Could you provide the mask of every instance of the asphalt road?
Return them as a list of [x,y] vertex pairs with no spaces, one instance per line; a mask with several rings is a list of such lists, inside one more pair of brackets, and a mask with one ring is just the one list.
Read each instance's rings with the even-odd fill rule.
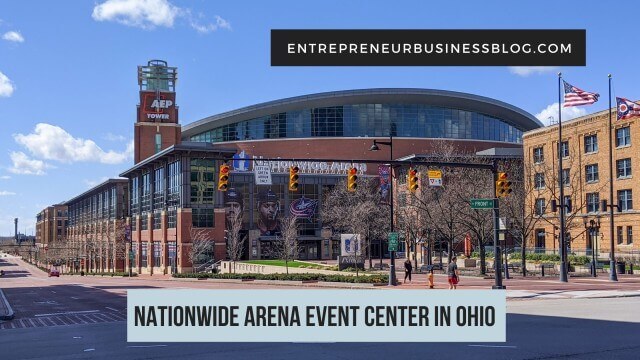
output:
[[[578,359],[638,359],[640,324],[636,315],[627,321],[609,321],[588,319],[595,314],[599,316],[609,314],[614,318],[625,318],[624,314],[640,306],[640,297],[616,299],[596,299],[564,300],[533,300],[510,305],[507,325],[508,339],[506,343],[476,344],[444,343],[337,343],[333,344],[319,343],[292,344],[286,343],[167,343],[151,344],[127,343],[125,322],[119,322],[39,328],[0,330],[0,348],[7,359],[64,359],[87,358],[159,359],[210,359],[214,358],[245,359],[259,358],[266,359],[298,358],[311,359],[374,359],[383,358],[406,359]],[[525,312],[537,313],[546,312],[557,316],[531,315]],[[571,317],[561,317],[568,309]],[[611,305],[617,310],[611,311]]]
[[429,359],[638,359],[640,351],[640,297],[587,299],[523,300],[508,301],[507,343],[474,344],[460,343],[157,343],[151,344],[127,343],[124,310],[126,303],[126,290],[132,288],[170,287],[175,288],[185,287],[210,288],[217,286],[228,288],[246,288],[250,284],[229,284],[219,285],[203,282],[186,283],[171,281],[68,277],[50,278],[26,265],[17,264],[11,270],[11,277],[2,280],[2,286],[17,314],[16,319],[0,324],[0,359],[72,359],[79,358],[166,359],[208,359],[215,358],[238,359],[272,359],[293,358],[316,359]]

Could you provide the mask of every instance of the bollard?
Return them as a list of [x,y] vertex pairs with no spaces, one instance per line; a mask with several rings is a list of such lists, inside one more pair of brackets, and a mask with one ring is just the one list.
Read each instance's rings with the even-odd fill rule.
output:
[[541,264],[541,276],[543,277],[545,276],[544,271],[544,264]]
[[631,263],[630,266],[628,273],[628,274],[632,274],[630,275],[634,274],[633,271],[633,263]]

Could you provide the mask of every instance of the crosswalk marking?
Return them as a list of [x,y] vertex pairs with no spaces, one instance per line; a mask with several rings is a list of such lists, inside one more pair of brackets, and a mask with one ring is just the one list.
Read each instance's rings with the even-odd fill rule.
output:
[[0,330],[7,329],[14,329],[42,327],[64,326],[102,323],[106,323],[126,321],[126,314],[123,312],[117,312],[111,311],[106,313],[94,312],[87,313],[85,312],[72,312],[68,313],[52,314],[49,316],[42,316],[27,318],[18,318],[8,321],[0,323]]

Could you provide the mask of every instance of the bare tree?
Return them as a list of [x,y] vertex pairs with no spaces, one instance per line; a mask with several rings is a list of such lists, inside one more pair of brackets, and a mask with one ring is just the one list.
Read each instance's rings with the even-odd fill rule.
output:
[[241,235],[241,232],[243,224],[243,212],[238,211],[230,214],[228,218],[227,224],[229,228],[227,231],[227,254],[230,260],[234,262],[233,270],[235,273],[235,264],[241,257],[243,253],[244,249],[244,243],[247,235]]
[[214,241],[209,237],[209,233],[208,229],[204,228],[199,228],[191,226],[189,227],[191,242],[187,255],[191,262],[193,271],[195,272],[196,267],[200,262],[201,258],[207,254],[213,249]]
[[388,207],[381,204],[381,198],[377,188],[379,183],[377,179],[359,180],[360,184],[356,192],[348,192],[345,181],[340,182],[330,191],[326,195],[322,209],[322,220],[333,227],[334,231],[345,233],[361,234],[361,256],[369,258],[369,267],[372,268],[371,249],[371,240],[382,238],[389,229],[388,212]]
[[288,261],[294,261],[298,256],[298,230],[297,217],[289,215],[281,219],[281,233],[278,237],[276,248],[277,257],[285,261],[286,271],[288,275]]

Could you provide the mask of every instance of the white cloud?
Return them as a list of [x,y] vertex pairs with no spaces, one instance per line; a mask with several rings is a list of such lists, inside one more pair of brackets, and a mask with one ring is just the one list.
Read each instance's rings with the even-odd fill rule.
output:
[[44,175],[46,167],[47,168],[53,167],[49,165],[40,160],[31,159],[25,154],[21,152],[12,152],[10,156],[13,163],[13,167],[8,169],[9,171],[16,174],[33,175]]
[[231,30],[231,26],[229,22],[216,14],[214,23],[207,23],[200,20],[204,17],[201,15],[197,17],[192,15],[192,11],[188,8],[181,8],[172,4],[167,0],[108,0],[100,4],[95,6],[92,15],[93,19],[97,21],[114,21],[129,26],[137,27],[145,29],[152,29],[156,27],[173,27],[175,20],[181,18],[188,22],[192,28],[201,33],[209,33],[221,29]]
[[0,176],[0,179],[5,180],[11,179],[11,177],[7,175],[2,175],[4,176]]
[[20,43],[24,42],[24,38],[19,32],[15,31],[9,31],[4,34],[2,38],[5,40],[15,42],[20,42]]
[[[535,115],[537,119],[538,119],[546,125],[549,125],[552,121],[557,124],[558,118],[558,104],[557,102],[548,106],[540,112]],[[562,121],[573,119],[588,114],[586,109],[573,106],[574,107],[562,107]]]
[[558,70],[558,67],[540,66],[510,66],[509,71],[514,74],[521,76],[526,77],[532,74],[541,74],[554,72]]
[[0,73],[0,97],[10,97],[12,94],[15,88],[13,85],[12,81],[5,75],[1,72]]
[[5,196],[16,195],[16,193],[8,191],[0,191],[0,196]]
[[25,147],[34,156],[41,159],[50,160],[54,160],[65,163],[82,162],[97,162],[105,164],[118,164],[130,159],[133,153],[132,146],[132,141],[124,152],[118,152],[111,150],[105,152],[93,141],[80,138],[75,138],[70,134],[60,127],[44,123],[37,124],[33,133],[25,135],[21,134],[14,134],[13,137],[17,143]]
[[102,138],[109,141],[120,142],[127,140],[125,139],[127,138],[121,135],[117,135],[110,133],[108,133]]
[[85,179],[84,182],[89,188],[91,188],[108,180],[108,177],[102,177],[102,178],[95,180],[91,180]]
[[216,20],[215,24],[211,23],[203,25],[198,22],[198,20],[189,17],[190,26],[200,33],[206,34],[217,30],[222,29],[231,30],[231,25],[228,21],[217,15],[215,15]]
[[145,29],[152,29],[157,26],[172,27],[175,19],[181,11],[179,7],[174,6],[166,0],[107,0],[107,1],[94,7],[92,15],[93,19],[97,21],[115,21],[128,26],[139,27]]

